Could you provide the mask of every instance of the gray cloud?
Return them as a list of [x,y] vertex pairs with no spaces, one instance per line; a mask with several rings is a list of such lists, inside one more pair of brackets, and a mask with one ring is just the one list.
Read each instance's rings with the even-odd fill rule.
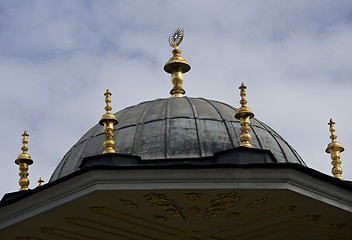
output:
[[346,149],[342,156],[345,179],[352,179],[352,155],[348,147],[352,145],[352,131],[349,125],[352,82],[351,42],[352,38],[351,1],[327,1],[162,1],[26,1],[3,1],[0,5],[0,77],[1,81],[0,96],[0,121],[2,162],[0,188],[2,193],[18,190],[18,170],[13,161],[20,152],[22,131],[29,130],[29,151],[35,163],[30,168],[31,188],[39,177],[48,180],[55,167],[72,145],[91,127],[97,123],[104,112],[104,92],[108,88],[113,92],[112,105],[115,111],[146,100],[167,97],[171,87],[170,76],[163,71],[163,65],[171,56],[171,49],[167,42],[168,34],[178,26],[184,26],[186,35],[180,47],[182,54],[193,68],[185,76],[184,86],[189,96],[200,96],[225,102],[238,107],[240,82],[245,82],[248,87],[247,95],[248,103],[258,119],[268,124],[287,140],[300,154],[309,166],[330,175],[331,163],[325,149],[330,140],[327,122],[331,116],[335,119],[337,139]]

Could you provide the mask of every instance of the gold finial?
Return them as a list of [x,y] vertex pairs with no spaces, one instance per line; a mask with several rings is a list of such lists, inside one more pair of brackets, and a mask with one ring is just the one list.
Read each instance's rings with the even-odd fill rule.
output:
[[104,143],[105,150],[103,151],[104,155],[106,153],[115,153],[114,147],[115,143],[113,139],[114,133],[113,135],[114,128],[114,124],[115,126],[118,122],[115,116],[111,113],[112,107],[110,106],[111,100],[111,94],[108,89],[107,89],[104,95],[105,97],[106,108],[105,106],[106,113],[102,116],[102,118],[99,122],[99,124],[103,125],[105,134],[104,135],[105,139],[106,139]]
[[42,186],[44,182],[44,181],[41,176],[38,181],[38,186]]
[[340,157],[340,152],[342,152],[345,150],[344,149],[341,145],[341,144],[336,141],[337,136],[335,134],[335,129],[334,125],[335,123],[331,118],[328,124],[330,126],[329,130],[331,133],[330,139],[332,140],[331,143],[329,143],[327,147],[326,152],[331,154],[331,159],[334,160],[330,163],[333,165],[332,172],[334,176],[335,177],[341,179],[339,180],[343,180],[342,175],[341,177],[342,171],[342,169],[340,165],[341,164]]
[[250,141],[251,137],[249,133],[250,129],[250,119],[254,117],[254,115],[251,111],[246,105],[247,104],[247,100],[245,99],[246,95],[245,89],[247,88],[244,84],[243,82],[239,88],[241,90],[240,95],[242,99],[240,100],[241,108],[237,110],[237,112],[235,116],[236,119],[240,120],[241,129],[240,127],[240,129],[242,133],[240,137],[241,145],[239,146],[250,147],[251,149],[252,145],[250,143]]
[[172,74],[171,77],[172,84],[174,85],[170,92],[170,94],[174,97],[183,97],[185,93],[185,91],[182,87],[183,79],[183,73],[185,73],[189,71],[191,67],[190,66],[180,54],[181,54],[181,52],[178,48],[178,47],[182,41],[184,36],[184,32],[183,28],[177,28],[169,37],[169,45],[175,49],[172,51],[173,55],[165,65],[164,67],[164,71],[168,73]]
[[28,187],[30,182],[28,178],[27,178],[29,174],[28,171],[28,165],[30,165],[34,162],[33,161],[28,153],[27,154],[28,148],[27,146],[28,142],[28,135],[27,131],[24,131],[23,135],[22,133],[23,138],[22,143],[23,144],[22,149],[21,147],[22,152],[17,158],[15,161],[16,164],[19,165],[19,169],[20,171],[19,175],[20,177],[19,184],[21,188],[18,190],[21,191],[30,189]]

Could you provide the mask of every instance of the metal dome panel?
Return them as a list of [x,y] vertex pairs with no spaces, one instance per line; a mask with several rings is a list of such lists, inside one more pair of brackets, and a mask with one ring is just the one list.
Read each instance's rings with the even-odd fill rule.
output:
[[[142,160],[184,159],[194,158],[211,157],[217,152],[235,148],[239,146],[240,126],[239,121],[235,119],[236,109],[226,104],[216,101],[200,98],[181,97],[183,98],[176,98],[159,99],[138,104],[119,111],[115,115],[119,122],[114,131],[115,148],[117,153],[140,156]],[[78,170],[83,158],[103,153],[103,127],[97,124],[82,137],[69,151],[64,157],[54,172],[50,181],[54,180]],[[254,148],[270,150],[279,163],[291,162],[305,165],[302,159],[290,145],[268,126],[254,118],[251,122],[251,143]]]

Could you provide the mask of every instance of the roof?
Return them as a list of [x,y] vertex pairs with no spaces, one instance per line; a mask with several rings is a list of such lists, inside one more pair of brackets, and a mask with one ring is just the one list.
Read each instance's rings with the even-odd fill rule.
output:
[[[154,167],[88,166],[59,179],[0,203],[0,234],[8,239],[13,239],[25,236],[29,239],[142,239],[233,239],[235,236],[240,239],[263,239],[284,238],[289,240],[298,238],[323,239],[338,237],[338,239],[350,239],[351,213],[351,185],[338,179],[331,177],[299,164],[287,163],[278,164],[265,163],[261,164],[225,164],[221,165],[203,164],[199,166],[188,164]],[[101,160],[114,156],[118,158],[120,154],[100,154]],[[244,152],[253,151],[243,147]],[[266,150],[255,150],[265,154]]]

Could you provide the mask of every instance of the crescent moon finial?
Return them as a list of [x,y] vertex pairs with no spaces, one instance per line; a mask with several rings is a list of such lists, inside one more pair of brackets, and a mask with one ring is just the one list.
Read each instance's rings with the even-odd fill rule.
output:
[[170,46],[176,49],[182,41],[184,36],[184,29],[182,28],[177,28],[169,37],[169,42]]

